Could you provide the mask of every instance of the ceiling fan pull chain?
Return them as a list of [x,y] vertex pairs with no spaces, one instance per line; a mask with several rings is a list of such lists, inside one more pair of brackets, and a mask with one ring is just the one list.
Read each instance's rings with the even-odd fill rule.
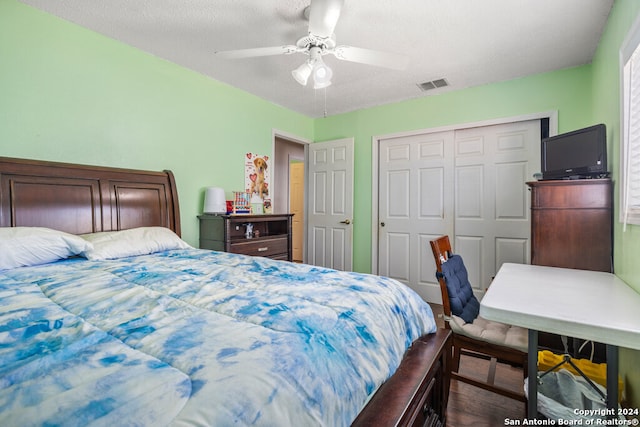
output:
[[324,118],[328,117],[327,116],[327,98],[326,93],[327,89],[326,87],[323,89],[324,93]]

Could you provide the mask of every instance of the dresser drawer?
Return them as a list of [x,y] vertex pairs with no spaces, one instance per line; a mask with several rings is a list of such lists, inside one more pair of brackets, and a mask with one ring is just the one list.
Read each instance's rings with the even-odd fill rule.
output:
[[532,209],[596,209],[601,208],[610,209],[612,202],[612,189],[610,180],[595,180],[563,181],[554,181],[540,182],[533,186]]
[[256,256],[272,257],[273,255],[287,254],[288,250],[288,240],[286,235],[281,237],[255,240],[249,239],[242,241],[232,242],[230,246],[230,252],[241,254]]

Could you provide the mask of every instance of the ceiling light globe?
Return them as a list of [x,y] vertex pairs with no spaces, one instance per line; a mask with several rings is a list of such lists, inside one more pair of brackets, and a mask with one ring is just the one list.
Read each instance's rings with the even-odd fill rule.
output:
[[314,81],[314,89],[321,89],[327,87],[331,85],[332,72],[331,68],[327,66],[323,63],[319,63],[315,68],[313,73]]

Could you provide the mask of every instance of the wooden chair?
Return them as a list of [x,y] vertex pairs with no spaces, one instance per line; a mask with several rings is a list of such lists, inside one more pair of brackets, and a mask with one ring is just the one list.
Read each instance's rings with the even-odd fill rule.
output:
[[[443,236],[430,242],[437,269],[437,276],[441,290],[445,323],[446,328],[452,330],[453,340],[452,370],[451,377],[458,380],[507,397],[526,402],[524,391],[518,392],[495,384],[495,371],[497,362],[523,368],[523,386],[527,373],[527,333],[525,329],[488,321],[477,316],[472,322],[466,322],[452,312],[451,300],[443,272],[442,266],[453,256],[448,236]],[[459,373],[460,359],[460,354],[491,360],[486,382]],[[456,301],[456,309],[460,300]]]

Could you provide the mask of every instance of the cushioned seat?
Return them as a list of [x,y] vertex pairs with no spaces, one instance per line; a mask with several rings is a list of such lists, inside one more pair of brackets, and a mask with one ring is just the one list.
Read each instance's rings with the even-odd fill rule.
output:
[[[523,382],[527,375],[527,355],[528,333],[526,329],[490,321],[479,317],[479,303],[468,280],[468,274],[462,258],[452,252],[448,236],[443,236],[430,242],[436,265],[436,276],[440,285],[446,327],[452,330],[453,336],[451,377],[496,393],[525,402],[524,393],[502,387],[494,382],[497,362],[506,363],[523,369]],[[491,361],[486,381],[481,381],[474,376],[459,373],[460,354],[487,359]]]
[[458,316],[452,315],[449,324],[452,331],[456,333],[495,344],[515,348],[526,353],[528,344],[528,333],[527,329],[486,320],[481,317],[477,317],[472,323],[468,323]]

